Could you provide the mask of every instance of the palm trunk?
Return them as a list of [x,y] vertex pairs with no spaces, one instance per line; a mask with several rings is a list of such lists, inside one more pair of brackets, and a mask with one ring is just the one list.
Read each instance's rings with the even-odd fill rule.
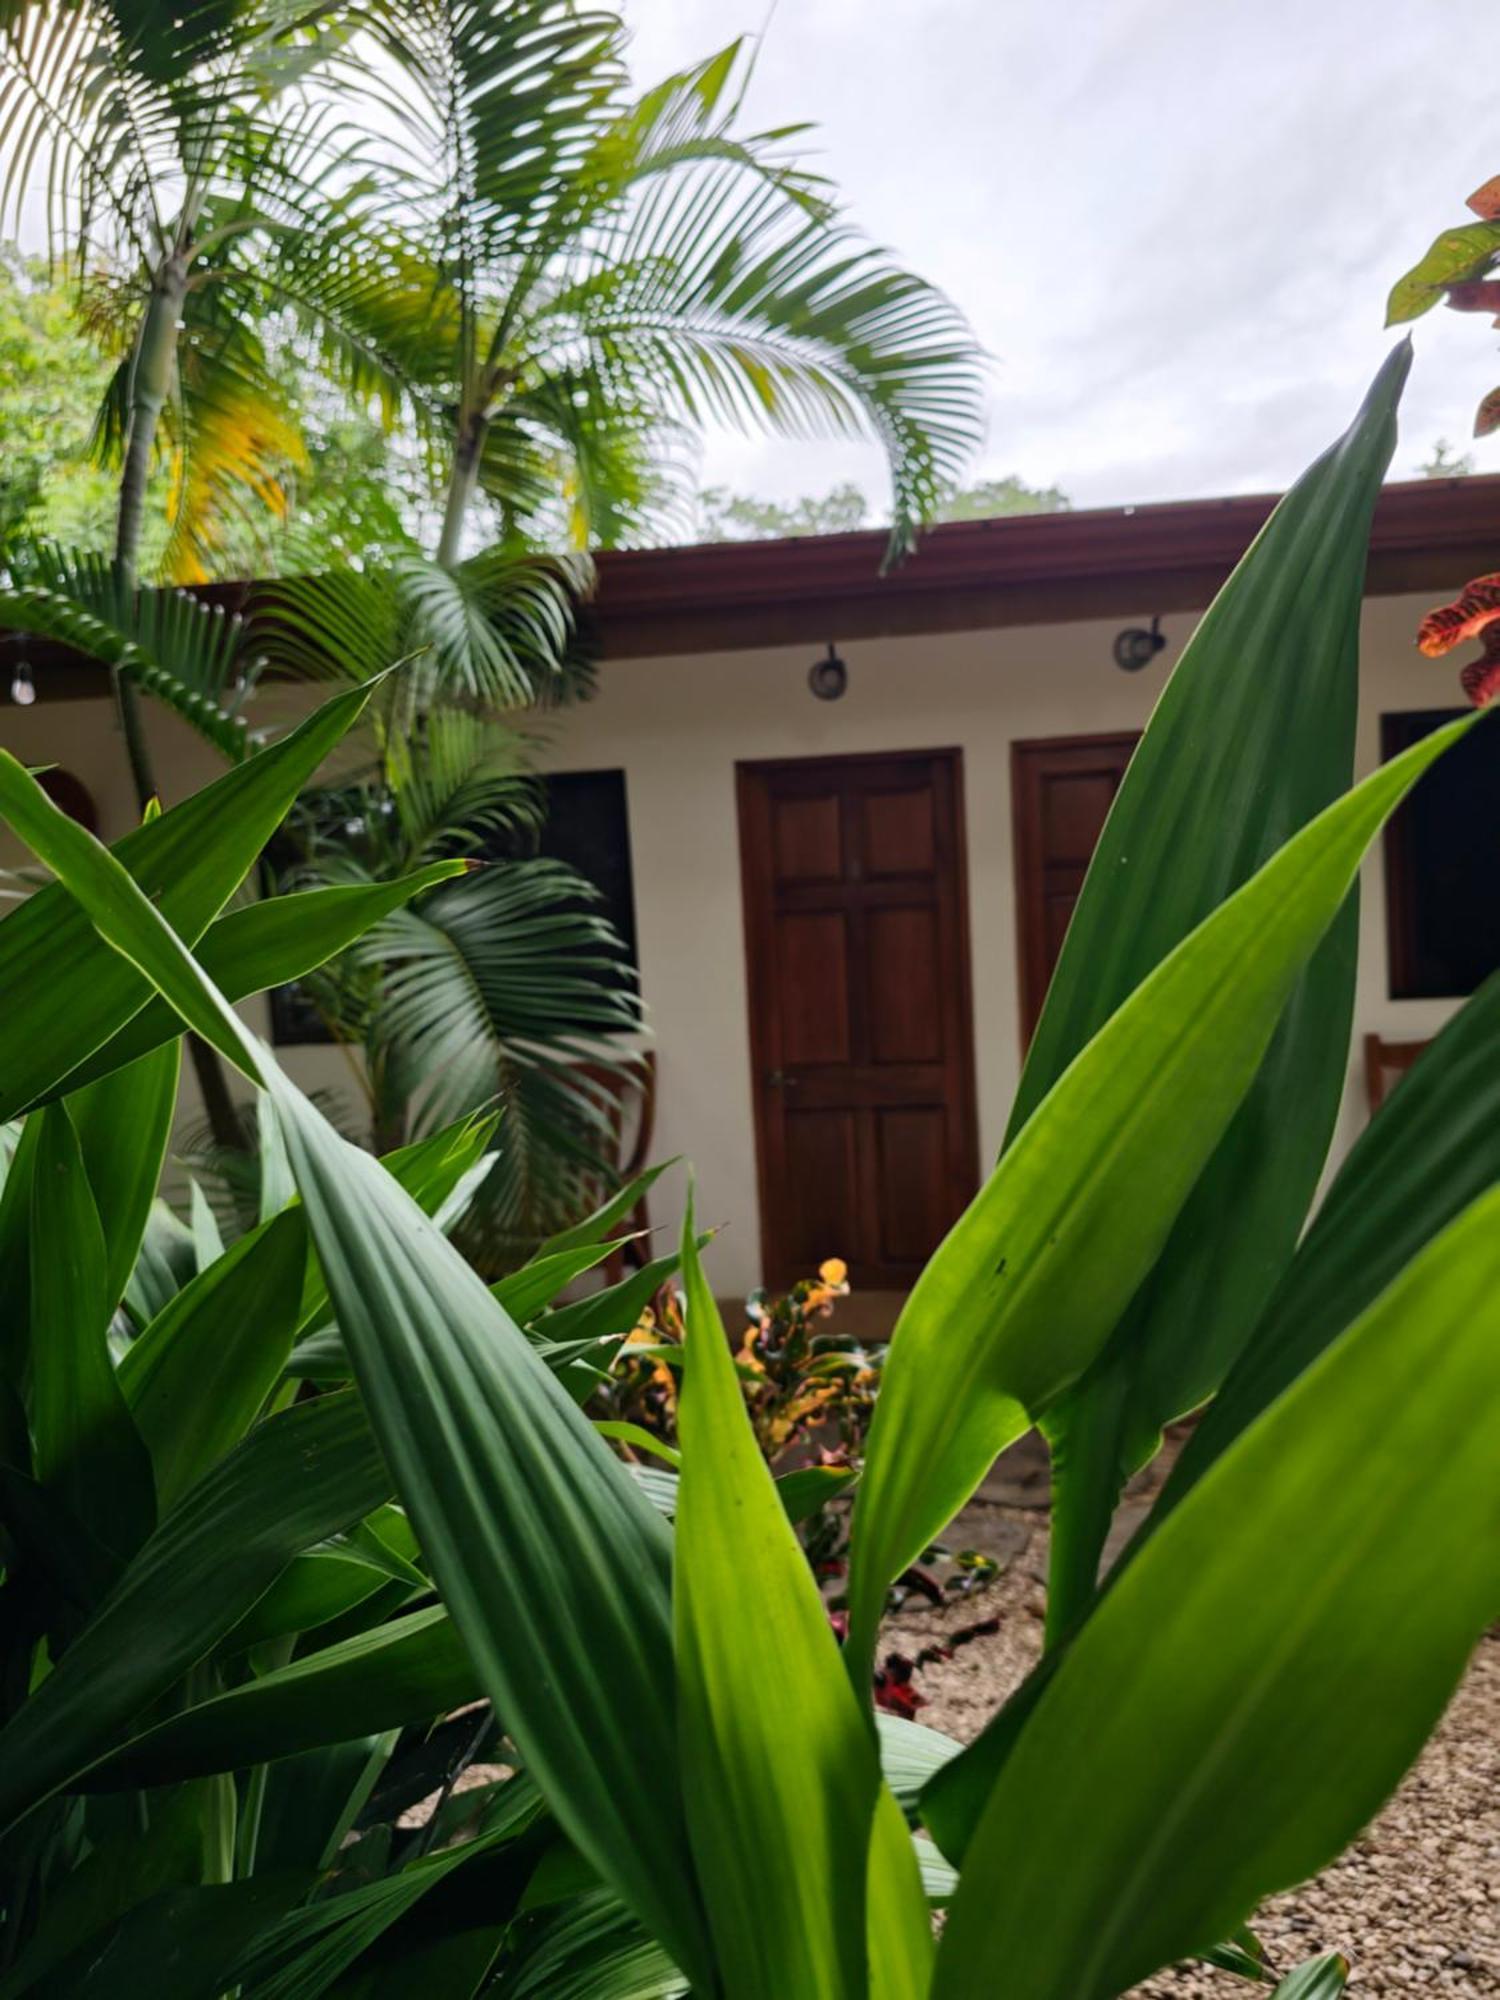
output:
[[[114,557],[124,590],[135,591],[149,467],[159,421],[169,391],[188,268],[180,255],[172,254],[158,270],[139,332],[131,368],[125,452],[119,493]],[[115,702],[140,809],[144,809],[157,792],[136,689],[116,667],[112,676]]]
[[[119,492],[114,555],[123,590],[132,594],[136,587],[150,465],[160,419],[170,388],[187,279],[187,260],[175,251],[158,270],[138,335],[131,371],[125,453]],[[224,1070],[215,1050],[190,1031],[186,1040],[211,1131],[218,1146],[244,1151],[244,1131],[233,1104]],[[158,793],[137,689],[117,667],[112,672],[113,693],[138,805],[143,810]]]
[[478,488],[479,470],[488,423],[485,417],[471,413],[460,419],[442,529],[437,552],[438,563],[449,568],[460,559],[463,531],[469,507]]

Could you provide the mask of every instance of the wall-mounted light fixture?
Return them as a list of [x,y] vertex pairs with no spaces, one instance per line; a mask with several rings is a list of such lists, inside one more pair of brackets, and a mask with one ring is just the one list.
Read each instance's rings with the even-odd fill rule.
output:
[[820,700],[831,701],[841,698],[846,693],[848,682],[848,668],[831,641],[824,656],[813,663],[808,674],[808,684],[813,695]]
[[1160,630],[1160,616],[1153,618],[1149,628],[1137,627],[1126,628],[1117,634],[1112,649],[1115,664],[1122,671],[1129,673],[1139,672],[1151,664],[1167,643],[1166,637]]
[[36,690],[28,663],[23,660],[16,663],[10,684],[10,698],[13,703],[20,706],[30,706],[36,701]]

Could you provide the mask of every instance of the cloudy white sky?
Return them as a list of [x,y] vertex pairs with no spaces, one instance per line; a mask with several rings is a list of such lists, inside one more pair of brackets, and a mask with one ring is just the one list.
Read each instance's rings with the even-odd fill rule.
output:
[[[1463,218],[1463,197],[1500,169],[1500,128],[1493,113],[1495,0],[905,0],[781,0],[766,31],[748,109],[755,123],[817,120],[816,154],[864,228],[959,301],[993,358],[989,440],[974,470],[1058,484],[1081,506],[1282,487],[1344,425],[1391,338],[1382,329],[1385,292],[1441,228]],[[1484,318],[1437,311],[1421,321],[1393,476],[1412,476],[1436,439],[1466,440],[1478,398],[1500,380],[1500,340]],[[880,490],[874,452],[722,436],[708,442],[704,480],[783,499],[853,476]],[[638,78],[645,83],[762,24],[767,0],[624,0]],[[1479,470],[1500,470],[1500,442],[1472,446]]]

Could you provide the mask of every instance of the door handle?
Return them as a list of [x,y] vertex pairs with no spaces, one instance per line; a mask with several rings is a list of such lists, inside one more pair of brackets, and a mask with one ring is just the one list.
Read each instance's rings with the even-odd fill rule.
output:
[[767,1084],[770,1088],[781,1090],[795,1088],[798,1082],[797,1078],[778,1069],[768,1073],[766,1079]]

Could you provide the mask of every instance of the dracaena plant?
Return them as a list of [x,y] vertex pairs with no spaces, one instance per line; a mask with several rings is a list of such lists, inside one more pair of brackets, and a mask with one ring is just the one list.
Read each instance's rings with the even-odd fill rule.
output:
[[[841,1648],[755,1436],[689,1215],[681,1249],[685,1316],[672,1522],[579,1406],[599,1340],[632,1325],[660,1272],[547,1313],[555,1288],[597,1256],[619,1204],[492,1290],[448,1241],[430,1144],[384,1163],[340,1139],[228,1005],[302,925],[214,914],[282,804],[275,794],[351,715],[343,696],[282,746],[107,851],[62,816],[18,764],[0,754],[0,810],[59,881],[0,923],[8,1012],[1,1117],[24,1113],[0,1211],[5,1317],[5,1600],[0,1812],[9,1995],[174,1989],[191,1994],[700,1995],[725,2000],[1105,2000],[1190,1953],[1264,1981],[1247,1922],[1262,1896],[1315,1872],[1361,1829],[1416,1755],[1499,1602],[1500,981],[1474,996],[1379,1112],[1303,1232],[1345,1065],[1352,980],[1349,897],[1380,824],[1473,717],[1351,785],[1357,620],[1370,515],[1391,447],[1405,352],[1392,356],[1350,432],[1289,494],[1185,650],[1122,788],[1055,979],[1004,1155],[914,1288],[892,1338],[855,1507],[848,1638]],[[967,1747],[871,1710],[871,1668],[885,1591],[1016,1435],[1040,1423],[1057,1456],[1054,1608],[1041,1666]],[[164,1128],[158,1065],[186,1022],[262,1092],[295,1196],[135,1330],[105,1324],[130,1282]],[[1096,1568],[1115,1493],[1165,1421],[1208,1405],[1136,1542],[1101,1583]],[[503,1731],[499,1760],[469,1808],[446,1790],[415,1844],[392,1819],[444,1766],[389,1762],[441,1717],[448,1768]],[[1347,1967],[1331,1955],[1284,1974],[1282,2000],[1337,1995]],[[322,1393],[289,1400],[287,1367]]]

